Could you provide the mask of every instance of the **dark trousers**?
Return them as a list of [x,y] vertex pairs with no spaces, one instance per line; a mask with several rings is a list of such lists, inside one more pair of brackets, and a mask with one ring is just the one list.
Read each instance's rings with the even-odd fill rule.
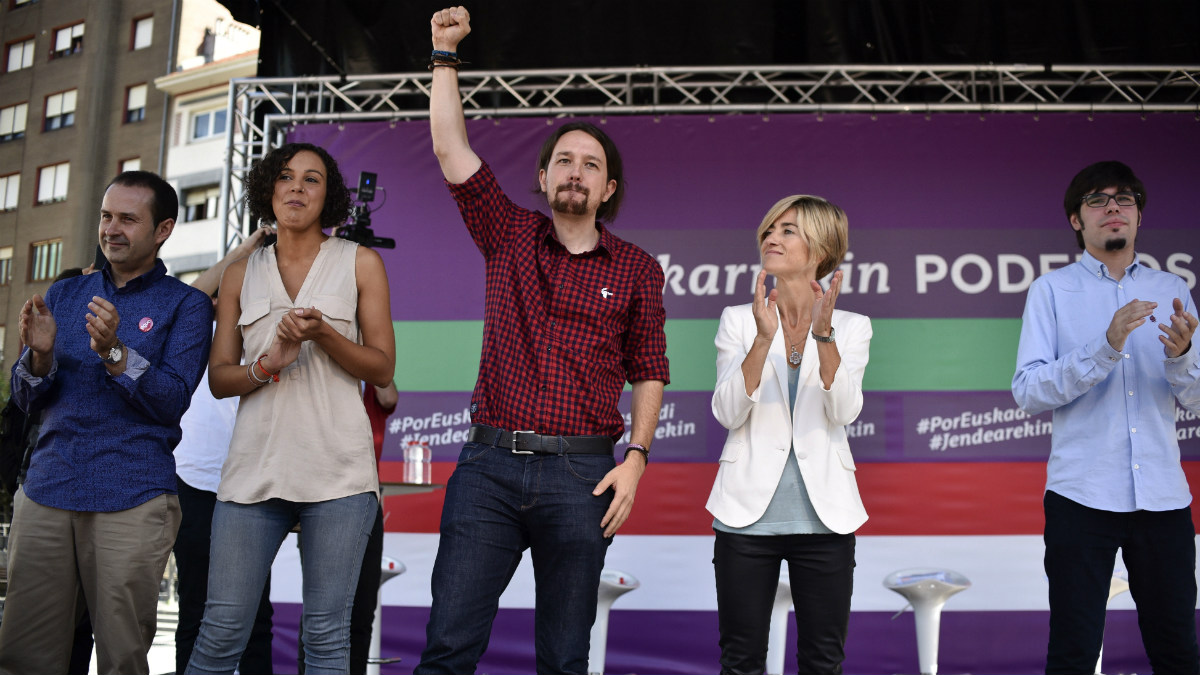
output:
[[760,675],[765,672],[770,618],[782,561],[788,561],[789,578],[797,625],[797,660],[799,673],[841,675],[853,584],[855,534],[813,534],[764,536],[738,534],[716,531],[713,560],[716,580],[722,675]]
[[1195,530],[1189,508],[1161,512],[1141,511],[1121,513],[1091,509],[1048,490],[1044,498],[1046,550],[1044,564],[1050,587],[1050,633],[1046,671],[1047,675],[1093,673],[1102,646],[1106,607],[1116,552],[1120,547],[1129,578],[1130,592],[1137,607],[1140,632],[1154,673],[1161,675],[1195,675],[1200,672],[1200,653],[1197,648],[1195,610],[1197,600]]
[[431,581],[432,603],[425,650],[414,675],[472,675],[488,644],[500,597],[516,570],[525,549],[530,549],[535,581],[535,636],[536,672],[542,675],[586,675],[591,631],[597,609],[597,592],[609,539],[604,538],[600,523],[612,500],[612,489],[593,497],[592,491],[616,463],[611,455],[518,455],[505,448],[471,442],[465,445],[447,485],[440,529],[440,539]]
[[[380,504],[375,523],[367,543],[356,589],[351,612],[350,639],[350,675],[365,675],[371,641],[375,608],[377,603],[380,586],[384,528],[382,508]],[[303,633],[301,629],[298,639],[298,671],[300,675],[305,674]]]
[[[190,486],[177,476],[180,509],[182,513],[181,523],[174,548],[178,571],[179,613],[176,635],[176,673],[183,673],[190,659],[202,620],[208,591],[210,541],[216,494]],[[273,607],[270,603],[270,577],[262,594],[250,639],[239,663],[241,673],[270,675],[273,671],[271,648]]]

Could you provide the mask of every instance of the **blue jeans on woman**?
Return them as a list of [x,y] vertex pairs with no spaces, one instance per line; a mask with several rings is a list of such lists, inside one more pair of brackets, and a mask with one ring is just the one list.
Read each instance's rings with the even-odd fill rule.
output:
[[611,490],[598,497],[591,495],[597,484],[616,465],[612,455],[514,455],[509,449],[480,443],[466,443],[447,487],[440,528],[440,542],[432,577],[432,605],[426,647],[414,675],[472,675],[487,646],[500,597],[510,581],[526,548],[531,549],[536,587],[535,610],[536,673],[582,675],[587,672],[591,628],[596,614],[599,580],[610,539],[604,538],[600,523],[612,500]]
[[254,504],[218,502],[214,511],[207,604],[187,674],[233,673],[247,642],[266,579],[282,541],[297,522],[302,530],[303,625],[307,675],[331,675],[348,673],[350,612],[363,554],[378,509],[375,493],[365,493],[322,502],[300,503],[274,499]]

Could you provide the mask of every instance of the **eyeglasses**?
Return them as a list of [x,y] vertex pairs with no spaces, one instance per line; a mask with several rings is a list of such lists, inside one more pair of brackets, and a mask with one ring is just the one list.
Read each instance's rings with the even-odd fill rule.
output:
[[1084,195],[1080,200],[1089,207],[1096,208],[1104,208],[1109,204],[1110,200],[1115,201],[1117,205],[1122,207],[1135,206],[1140,198],[1140,193],[1121,192],[1114,195],[1110,195],[1106,193],[1096,193]]

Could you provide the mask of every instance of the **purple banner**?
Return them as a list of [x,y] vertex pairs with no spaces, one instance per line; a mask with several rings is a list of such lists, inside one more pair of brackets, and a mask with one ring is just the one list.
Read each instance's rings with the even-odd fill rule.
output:
[[[628,195],[611,230],[655,255],[665,272],[664,302],[668,320],[697,319],[714,323],[723,307],[749,301],[758,258],[753,232],[767,209],[787,194],[819,194],[844,208],[851,223],[841,307],[876,319],[876,337],[908,334],[914,319],[1001,319],[1010,331],[1021,315],[1027,288],[1037,275],[1072,262],[1079,251],[1063,210],[1063,191],[1078,170],[1096,161],[1118,158],[1131,166],[1146,184],[1147,202],[1137,248],[1150,266],[1179,274],[1193,288],[1200,268],[1200,235],[1192,202],[1200,166],[1200,125],[1191,113],[1145,115],[1017,114],[690,116],[597,118],[623,153]],[[484,266],[442,181],[426,121],[301,125],[291,138],[321,144],[333,154],[351,185],[362,170],[379,174],[372,219],[377,235],[396,238],[397,249],[381,251],[391,283],[393,319],[405,322],[479,321],[484,315]],[[858,554],[857,602],[889,571],[902,567],[949,564],[978,582],[973,609],[943,615],[942,667],[952,672],[1033,673],[1043,666],[1045,612],[1009,611],[1008,595],[1044,597],[1039,529],[1026,521],[1012,538],[996,538],[989,509],[996,496],[986,490],[954,502],[928,504],[929,515],[955,523],[953,536],[929,536],[905,527],[881,537],[862,536]],[[1050,415],[1027,416],[1016,409],[1006,384],[1013,353],[979,353],[980,378],[942,383],[934,367],[924,382],[882,377],[865,396],[863,413],[847,430],[853,454],[860,462],[1014,462],[1012,476],[1036,476],[1050,451]],[[647,611],[613,612],[608,666],[613,672],[692,673],[715,669],[717,653],[715,603],[682,606],[661,579],[637,591]],[[669,566],[672,577],[712,580],[708,541],[699,555],[680,556],[681,514],[709,525],[701,507],[707,486],[690,486],[656,498],[653,536],[622,537],[613,547],[649,578]],[[534,193],[536,150],[559,120],[534,118],[467,121],[472,147],[492,168],[511,199],[521,205],[546,211],[543,196]],[[436,461],[454,462],[465,439],[470,392],[429,393],[405,391],[386,433],[385,459],[400,460],[405,442],[428,441]],[[711,416],[707,377],[679,378],[695,391],[667,391],[653,449],[657,461],[715,464],[727,433]],[[892,621],[875,606],[852,613],[847,672],[894,673],[916,668],[911,619]],[[530,671],[533,645],[527,610],[503,608],[481,669],[494,673]],[[422,647],[426,606],[385,607],[384,655],[401,655],[410,666]],[[1127,671],[1146,668],[1132,613],[1110,612],[1104,664]],[[883,358],[941,365],[936,345],[876,351],[869,367],[887,372]],[[1200,460],[1200,418],[1180,411],[1176,422],[1185,459]],[[437,538],[414,533],[403,555],[413,570],[430,568]],[[678,368],[711,368],[708,336],[690,335]],[[911,503],[926,485],[876,485],[878,503]],[[987,584],[999,556],[979,551],[993,545],[1001,552],[1032,547],[1002,564],[1030,570]],[[673,557],[667,565],[652,557],[664,537]],[[1036,507],[1041,482],[1019,497]],[[406,577],[406,583],[428,584],[425,573]],[[702,467],[675,465],[680,474],[702,472]]]
[[[1074,262],[1080,253],[1065,223],[1061,229],[1028,231],[1017,239],[1009,232],[963,230],[953,231],[851,229],[851,246],[843,265],[843,284],[838,306],[877,318],[1004,318],[1021,316],[1028,287],[1037,276]],[[637,241],[661,263],[665,274],[664,300],[671,318],[718,317],[723,307],[751,299],[759,265],[753,227],[736,230],[699,230],[682,243],[677,232],[660,230],[637,233]],[[1200,251],[1200,228],[1170,232],[1171,236],[1150,239],[1140,254],[1146,265],[1178,274],[1194,288],[1200,264],[1189,252]]]
[[[862,414],[846,429],[855,459],[861,462],[938,461],[1045,461],[1049,456],[1052,414],[1028,415],[1016,407],[1009,392],[866,392]],[[389,418],[384,443],[383,460],[402,461],[402,449],[411,440],[430,444],[434,461],[456,461],[469,426],[469,392],[433,393],[401,392],[398,412]],[[717,462],[727,433],[711,414],[709,392],[669,392],[665,393],[653,448],[656,462]],[[1200,416],[1177,407],[1175,424],[1184,460],[1200,460]],[[620,409],[629,421],[630,393],[621,396]]]
[[[658,675],[712,672],[720,668],[716,612],[662,612],[613,610],[610,617],[605,669],[609,672]],[[938,664],[943,672],[989,674],[1035,673],[1043,670],[1047,636],[1048,612],[1021,611],[999,612],[951,612],[942,614]],[[898,618],[890,612],[856,612],[851,615],[846,643],[845,673],[917,672],[916,626],[911,613]],[[535,670],[532,610],[501,609],[493,628],[490,647],[478,666],[485,673],[530,673]],[[424,647],[428,608],[383,607],[382,657],[403,659],[398,665],[384,667],[384,673],[411,674]],[[1149,672],[1138,630],[1135,610],[1110,610],[1106,618],[1104,664],[1107,672]],[[274,661],[277,672],[295,672],[300,606],[276,603]],[[786,646],[794,646],[796,635],[794,617],[788,618]],[[794,672],[795,663],[786,658],[784,672]]]
[[[770,205],[787,194],[820,194],[845,208],[851,222],[851,296],[846,306],[873,316],[1019,317],[1029,273],[1063,264],[1079,252],[1062,208],[1062,193],[1076,171],[1100,159],[1118,158],[1131,165],[1147,185],[1148,199],[1139,249],[1152,254],[1163,269],[1185,270],[1194,285],[1200,238],[1191,201],[1200,167],[1200,127],[1191,115],[994,115],[944,115],[931,116],[807,115],[700,117],[627,117],[599,120],[623,152],[629,194],[612,229],[660,258],[668,256],[669,287],[664,299],[669,318],[715,318],[722,307],[749,297],[747,271],[731,279],[725,267],[757,264],[753,231]],[[373,223],[378,234],[397,239],[395,251],[382,251],[393,286],[393,316],[399,320],[482,319],[483,264],[446,189],[431,147],[427,121],[300,126],[292,137],[324,145],[337,158],[351,183],[361,170],[380,174]],[[543,197],[533,194],[536,151],[551,126],[545,118],[468,121],[472,148],[490,164],[513,201],[546,211]],[[887,270],[887,292],[883,292],[882,264]]]
[[[456,461],[470,425],[469,412],[470,392],[424,393],[401,392],[397,412],[388,419],[382,459],[399,461],[403,459],[402,449],[411,441],[429,443],[434,461]],[[653,444],[655,461],[677,461],[681,462],[718,461],[725,432],[712,416],[710,406],[711,392],[669,392],[665,393]],[[628,442],[631,410],[631,392],[625,391],[619,402],[619,409],[625,417],[626,433],[621,442]]]

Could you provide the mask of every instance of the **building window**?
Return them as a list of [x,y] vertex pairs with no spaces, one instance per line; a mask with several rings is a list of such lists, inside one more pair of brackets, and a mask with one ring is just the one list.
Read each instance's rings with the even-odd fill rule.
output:
[[0,211],[7,211],[16,209],[18,205],[18,199],[20,179],[20,173],[15,173],[4,176],[0,176]]
[[216,217],[220,191],[219,186],[213,185],[186,190],[183,194],[184,217],[181,222],[191,222]]
[[83,47],[84,22],[75,24],[56,30],[54,34],[54,42],[51,56],[51,60],[79,53]]
[[11,72],[25,68],[31,67],[33,63],[35,43],[33,37],[28,39],[9,44],[7,50],[6,72]]
[[0,109],[0,142],[4,142],[22,138],[25,134],[28,104],[22,103]]
[[57,276],[60,271],[61,261],[62,239],[32,243],[31,248],[30,281],[43,281],[50,280]]
[[49,131],[65,127],[73,126],[75,117],[77,90],[72,90],[52,95],[46,97],[45,112],[44,131]]
[[142,121],[145,117],[145,113],[147,93],[147,84],[140,84],[127,88],[127,101],[125,117],[125,122],[129,123]]
[[37,204],[44,204],[62,201],[66,201],[69,175],[69,162],[40,168],[39,177]]
[[[0,285],[10,285],[12,278],[12,269],[13,249],[10,245],[9,247],[0,247]],[[0,344],[1,349],[3,344]]]
[[119,165],[119,172],[133,171],[137,171],[141,169],[140,156],[128,159],[122,160]]
[[150,47],[152,43],[153,21],[153,16],[134,19],[131,39],[132,43],[131,50],[138,50]]
[[225,131],[227,115],[226,110],[222,109],[200,113],[193,116],[191,137],[192,141],[207,139],[216,136],[224,135]]

